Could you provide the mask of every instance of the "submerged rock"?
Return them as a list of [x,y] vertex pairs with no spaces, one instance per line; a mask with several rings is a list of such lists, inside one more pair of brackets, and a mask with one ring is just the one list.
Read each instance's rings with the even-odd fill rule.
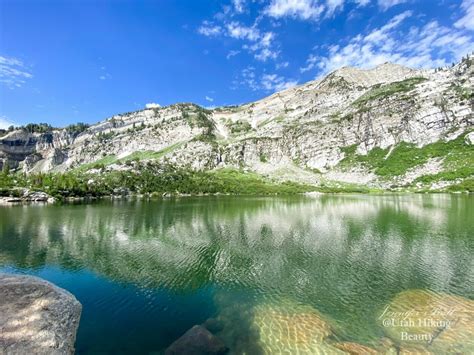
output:
[[282,300],[281,302],[275,303],[257,305],[254,309],[253,318],[253,322],[259,331],[259,345],[265,354],[287,353],[291,354],[296,353],[315,353],[344,354],[344,352],[335,347],[325,340],[332,334],[331,326],[323,317],[320,313],[310,306],[302,305],[292,301]]
[[0,354],[73,354],[76,335],[81,313],[82,306],[72,294],[44,280],[30,276],[20,275],[0,274]]
[[461,354],[474,353],[474,301],[458,296],[436,293],[424,290],[408,290],[398,294],[383,311],[378,320],[384,331],[399,346],[402,353],[457,353]]
[[376,355],[380,353],[380,352],[370,347],[356,343],[352,342],[337,342],[339,343],[334,343],[334,347],[335,347],[343,351],[348,354],[353,355]]
[[227,353],[228,349],[222,341],[211,333],[205,328],[199,325],[195,325],[166,349],[165,354],[168,355],[180,354],[195,355],[218,355]]
[[224,325],[222,321],[222,320],[215,318],[208,318],[203,324],[204,327],[212,333],[216,333],[223,330]]

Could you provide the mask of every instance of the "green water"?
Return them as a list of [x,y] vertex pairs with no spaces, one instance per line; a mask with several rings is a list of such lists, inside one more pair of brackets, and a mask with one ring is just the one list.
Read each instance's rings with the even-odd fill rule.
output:
[[432,195],[341,195],[285,198],[211,197],[156,201],[104,201],[95,203],[55,206],[39,205],[0,207],[0,271],[37,275],[73,292],[84,307],[76,344],[78,353],[139,353],[160,352],[192,326],[225,314],[219,329],[227,344],[236,352],[246,348],[251,354],[260,352],[248,313],[241,310],[281,299],[313,307],[334,324],[337,340],[373,344],[384,335],[376,320],[382,308],[400,291],[417,288],[449,293],[473,299],[474,273],[474,195]]

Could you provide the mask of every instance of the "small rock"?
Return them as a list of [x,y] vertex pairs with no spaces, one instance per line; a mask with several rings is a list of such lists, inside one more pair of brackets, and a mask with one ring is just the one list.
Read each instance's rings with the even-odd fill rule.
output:
[[118,187],[113,190],[113,194],[117,196],[127,196],[131,193],[129,189],[124,187]]
[[228,349],[222,341],[200,325],[195,325],[166,349],[165,355],[181,354],[194,355],[210,355],[214,354],[218,355],[227,353]]
[[474,145],[474,132],[471,132],[465,136],[465,142],[470,145]]

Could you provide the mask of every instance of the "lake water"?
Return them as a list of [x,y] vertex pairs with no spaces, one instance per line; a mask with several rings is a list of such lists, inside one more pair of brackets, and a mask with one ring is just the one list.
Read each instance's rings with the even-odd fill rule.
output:
[[265,344],[280,341],[275,333],[280,324],[287,324],[289,318],[278,311],[291,313],[293,309],[306,316],[297,319],[300,325],[306,322],[326,329],[326,322],[331,328],[330,342],[352,342],[375,347],[388,336],[377,320],[388,303],[402,291],[420,289],[461,296],[470,303],[474,297],[474,196],[462,195],[422,194],[416,195],[335,195],[284,197],[209,197],[146,201],[103,201],[89,204],[39,205],[0,207],[0,271],[37,275],[71,291],[84,306],[76,343],[77,353],[159,353],[194,325],[204,323],[236,353],[258,354],[266,351]]

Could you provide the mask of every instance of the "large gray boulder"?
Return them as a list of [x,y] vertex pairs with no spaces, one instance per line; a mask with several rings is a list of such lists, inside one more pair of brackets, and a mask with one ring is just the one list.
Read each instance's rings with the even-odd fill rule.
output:
[[0,354],[73,354],[77,329],[79,324],[82,306],[72,294],[48,282],[36,277],[21,275],[4,274],[0,273]]

